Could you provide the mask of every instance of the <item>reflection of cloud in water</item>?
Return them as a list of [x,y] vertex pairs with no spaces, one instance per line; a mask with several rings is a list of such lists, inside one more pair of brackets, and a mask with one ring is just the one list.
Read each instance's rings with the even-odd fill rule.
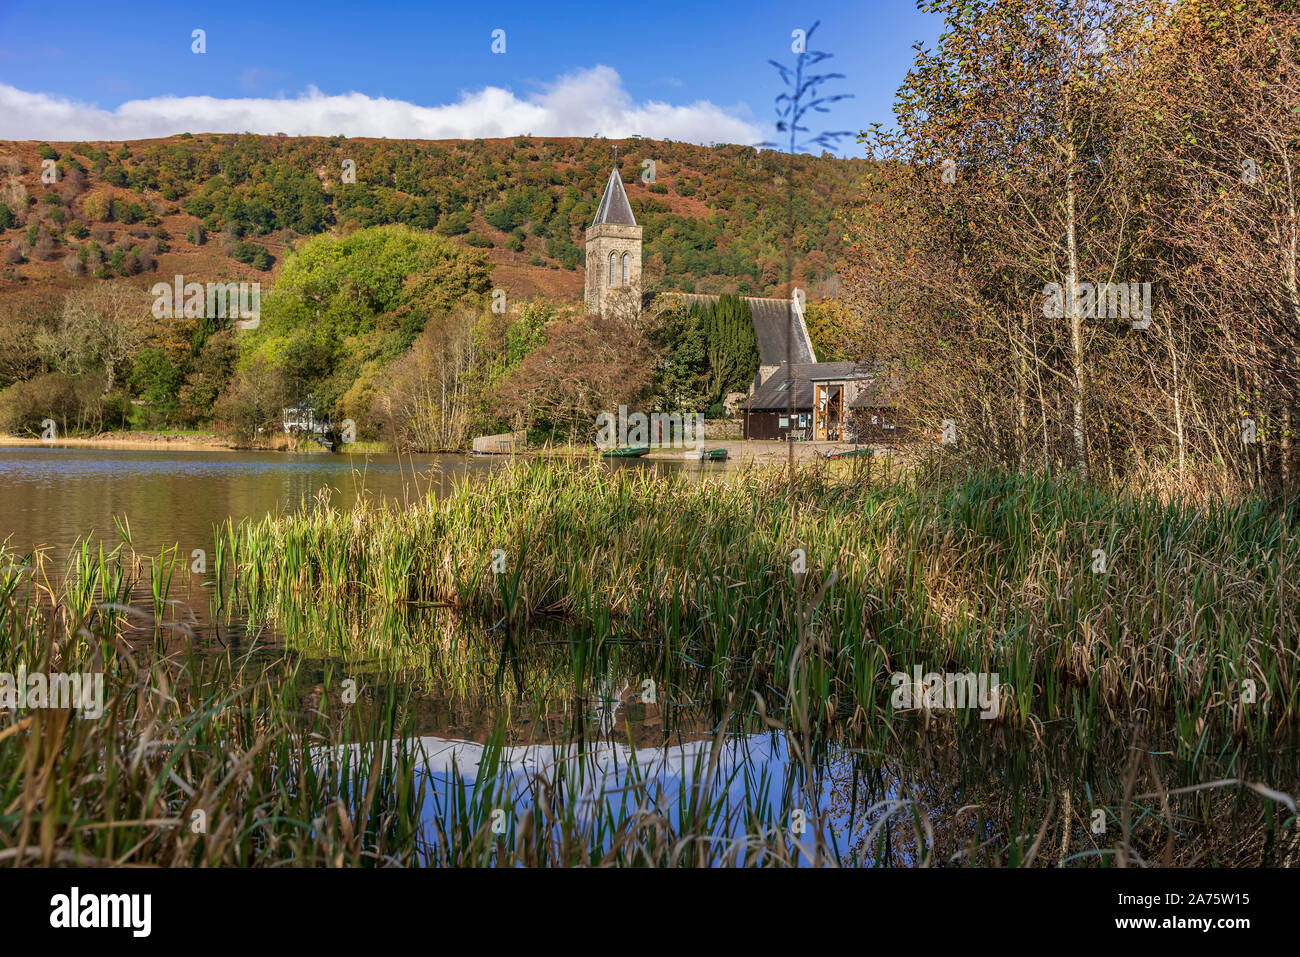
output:
[[[683,807],[689,812],[697,786],[706,793],[708,807],[717,812],[709,831],[714,840],[734,840],[763,826],[770,841],[799,841],[810,853],[815,841],[816,818],[822,818],[827,851],[836,846],[842,855],[863,844],[889,811],[895,811],[891,825],[912,828],[896,777],[880,768],[867,780],[860,776],[854,793],[852,753],[834,748],[821,758],[817,778],[805,793],[802,768],[792,760],[783,734],[753,734],[724,739],[711,768],[716,739],[680,741],[656,749],[603,741],[580,745],[537,744],[500,748],[494,775],[490,748],[477,742],[430,736],[411,739],[410,752],[416,759],[416,786],[427,789],[422,811],[427,836],[438,833],[432,825],[441,811],[455,805],[456,788],[462,788],[465,805],[480,796],[487,807],[513,806],[516,819],[532,808],[540,786],[550,794],[561,793],[581,825],[589,825],[602,810],[618,822],[640,809],[656,811],[676,829],[681,826]],[[374,759],[372,751],[360,755],[358,744],[343,748],[353,769],[361,769]],[[802,834],[791,834],[792,812],[802,809],[808,823]],[[916,851],[910,840],[905,848],[895,844],[896,862],[906,864]]]
[[[582,826],[600,823],[604,833],[643,810],[667,833],[700,835],[681,823],[699,819],[690,812],[697,789],[706,793],[707,838],[716,848],[749,835],[753,844],[787,848],[794,839],[811,848],[819,817],[826,848],[834,847],[844,863],[912,865],[925,861],[943,865],[1004,865],[1023,862],[1033,847],[1035,865],[1097,866],[1113,854],[1119,832],[1113,825],[1102,835],[1091,833],[1090,816],[1098,808],[1117,822],[1125,794],[1129,739],[1117,734],[1097,741],[1087,754],[1059,747],[1002,741],[979,730],[970,734],[940,730],[889,743],[878,753],[832,745],[814,755],[814,783],[804,792],[802,768],[782,733],[729,736],[714,754],[714,737],[700,734],[664,745],[660,736],[637,746],[606,740],[586,745],[535,744],[500,749],[495,776],[487,763],[494,753],[480,743],[435,735],[410,740],[416,788],[424,788],[423,821],[483,826],[489,809],[511,805],[518,821],[544,793],[553,812],[566,812]],[[1208,849],[1234,866],[1274,866],[1299,853],[1300,842],[1277,815],[1266,817],[1270,799],[1238,786],[1177,794],[1176,789],[1231,777],[1267,781],[1295,781],[1296,751],[1275,747],[1271,752],[1194,766],[1170,756],[1155,758],[1158,781],[1171,792],[1168,823],[1154,798],[1135,802],[1132,848],[1146,860],[1163,860],[1171,825],[1175,827],[1172,863],[1184,866],[1205,863]],[[355,746],[336,754],[364,773],[375,755]],[[793,809],[806,810],[809,828],[801,837],[789,834]],[[449,821],[450,808],[475,806],[471,821]]]

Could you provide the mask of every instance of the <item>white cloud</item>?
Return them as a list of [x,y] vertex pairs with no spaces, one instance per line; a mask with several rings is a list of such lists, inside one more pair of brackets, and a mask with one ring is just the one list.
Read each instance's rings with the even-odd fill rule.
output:
[[185,132],[241,132],[427,139],[497,137],[517,135],[622,137],[633,134],[698,143],[755,143],[765,138],[763,129],[747,119],[744,107],[725,109],[705,100],[681,105],[651,100],[635,103],[615,69],[599,66],[563,75],[540,92],[521,98],[505,88],[491,86],[462,94],[456,103],[430,107],[356,92],[327,96],[313,86],[294,98],[221,98],[205,96],[163,96],[127,101],[113,111],[49,94],[28,92],[0,83],[0,139],[121,140],[168,136]]

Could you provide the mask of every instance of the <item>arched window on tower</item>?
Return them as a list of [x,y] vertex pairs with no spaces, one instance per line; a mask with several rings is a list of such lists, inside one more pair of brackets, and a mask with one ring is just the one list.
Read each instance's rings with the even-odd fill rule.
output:
[[612,250],[609,255],[609,275],[608,280],[610,285],[613,285],[615,281],[616,255]]
[[622,284],[626,286],[629,282],[629,254],[625,252],[622,257]]

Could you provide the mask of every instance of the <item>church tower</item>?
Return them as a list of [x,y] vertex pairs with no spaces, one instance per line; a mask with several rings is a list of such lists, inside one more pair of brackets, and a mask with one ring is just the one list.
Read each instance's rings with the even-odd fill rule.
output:
[[641,304],[642,228],[636,224],[618,169],[614,168],[611,173],[593,223],[586,233],[585,303],[588,314],[598,313],[604,317],[625,312],[633,316],[639,312]]

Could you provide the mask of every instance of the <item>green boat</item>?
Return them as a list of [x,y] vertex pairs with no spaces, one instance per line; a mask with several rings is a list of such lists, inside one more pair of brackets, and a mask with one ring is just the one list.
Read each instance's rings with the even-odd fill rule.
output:
[[608,448],[601,451],[602,457],[638,457],[646,455],[650,450],[650,446],[646,445],[635,446]]
[[870,456],[873,452],[868,446],[867,448],[858,448],[843,450],[837,450],[824,453],[823,458],[830,460],[834,460],[864,456]]
[[725,448],[702,450],[700,454],[700,459],[702,462],[709,461],[725,461],[729,455]]

